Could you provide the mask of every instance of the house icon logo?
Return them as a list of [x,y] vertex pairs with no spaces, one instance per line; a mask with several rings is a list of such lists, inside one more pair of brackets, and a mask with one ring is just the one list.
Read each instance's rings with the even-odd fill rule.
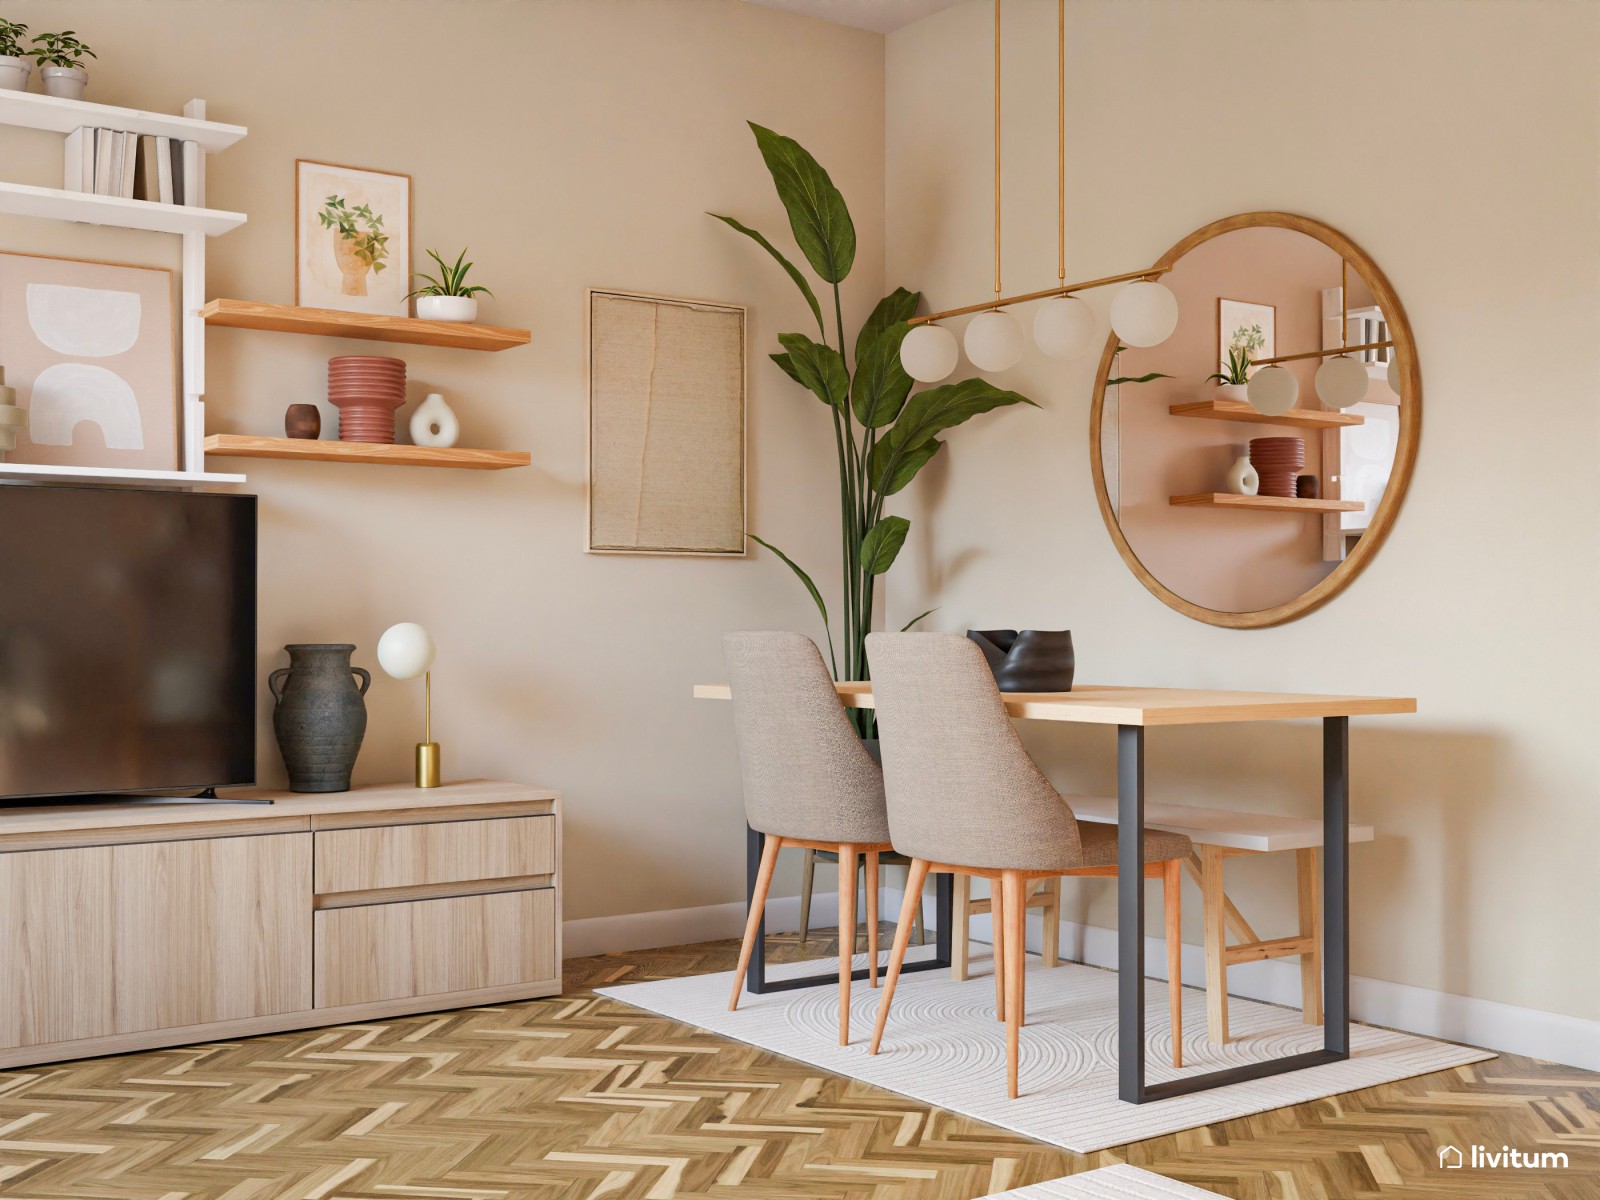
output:
[[1461,1169],[1463,1165],[1463,1152],[1454,1146],[1445,1146],[1438,1149],[1439,1164],[1442,1169]]

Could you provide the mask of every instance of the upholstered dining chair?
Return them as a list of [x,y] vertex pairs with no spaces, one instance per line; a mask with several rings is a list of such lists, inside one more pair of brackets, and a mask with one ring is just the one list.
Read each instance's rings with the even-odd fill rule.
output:
[[[1024,1021],[1026,894],[1032,880],[1069,876],[1116,876],[1119,843],[1115,825],[1079,823],[1065,800],[1038,769],[1013,727],[981,650],[967,638],[937,633],[869,634],[867,648],[880,733],[890,837],[896,848],[913,859],[906,897],[917,897],[929,872],[950,872],[988,879],[992,888],[997,1008],[1007,1027],[1008,1096],[1017,1098],[1020,1031]],[[1182,1066],[1180,867],[1192,849],[1187,835],[1145,830],[1145,876],[1163,880],[1173,1065]],[[910,933],[910,911],[901,911],[869,1052],[878,1053]]]
[[837,855],[839,902],[839,1043],[849,1042],[849,1006],[854,946],[856,861],[865,858],[869,985],[877,987],[878,937],[877,901],[879,856],[890,849],[882,773],[851,725],[816,645],[807,638],[790,632],[740,632],[724,635],[724,647],[730,679],[747,823],[766,837],[728,1009],[736,1010],[780,850],[789,846],[824,851]]

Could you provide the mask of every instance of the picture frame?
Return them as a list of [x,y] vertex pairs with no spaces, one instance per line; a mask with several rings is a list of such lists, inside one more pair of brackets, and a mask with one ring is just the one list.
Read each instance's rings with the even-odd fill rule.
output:
[[586,549],[589,553],[729,557],[747,556],[747,310],[744,305],[592,287],[586,293],[588,419]]
[[394,316],[408,316],[412,274],[412,183],[410,175],[296,158],[295,167],[295,306],[364,312]]
[[3,457],[20,464],[168,471],[180,470],[182,441],[178,370],[178,331],[174,272],[168,268],[6,251],[0,253],[0,363],[5,364],[5,383],[16,389],[18,406],[28,411],[27,425],[15,431],[16,446]]
[[1263,344],[1251,353],[1253,359],[1268,358],[1276,356],[1275,331],[1276,306],[1218,297],[1218,371],[1226,372],[1229,352],[1239,330],[1259,326]]

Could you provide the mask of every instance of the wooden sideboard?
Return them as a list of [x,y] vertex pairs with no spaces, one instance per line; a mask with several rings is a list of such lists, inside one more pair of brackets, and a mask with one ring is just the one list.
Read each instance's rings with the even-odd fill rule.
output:
[[271,800],[270,804],[141,801],[0,808],[0,1068],[559,994],[561,990],[561,818],[558,792],[510,783],[471,780],[422,791],[406,783],[316,795],[231,789],[225,798]]

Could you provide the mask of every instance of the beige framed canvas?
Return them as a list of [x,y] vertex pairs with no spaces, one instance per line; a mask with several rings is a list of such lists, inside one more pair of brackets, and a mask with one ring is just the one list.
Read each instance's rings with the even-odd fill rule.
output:
[[593,553],[741,556],[745,555],[745,503],[746,311],[744,306],[591,288],[587,295],[589,402],[588,510],[587,549]]
[[411,274],[411,176],[306,160],[296,160],[296,306],[407,316]]
[[1236,346],[1245,350],[1252,360],[1275,357],[1275,306],[1223,298],[1218,299],[1218,371],[1227,371],[1229,352]]
[[5,383],[17,389],[17,405],[27,411],[27,419],[6,459],[17,463],[158,470],[179,470],[179,433],[173,281],[171,270],[95,261],[0,252],[0,363],[5,367]]

